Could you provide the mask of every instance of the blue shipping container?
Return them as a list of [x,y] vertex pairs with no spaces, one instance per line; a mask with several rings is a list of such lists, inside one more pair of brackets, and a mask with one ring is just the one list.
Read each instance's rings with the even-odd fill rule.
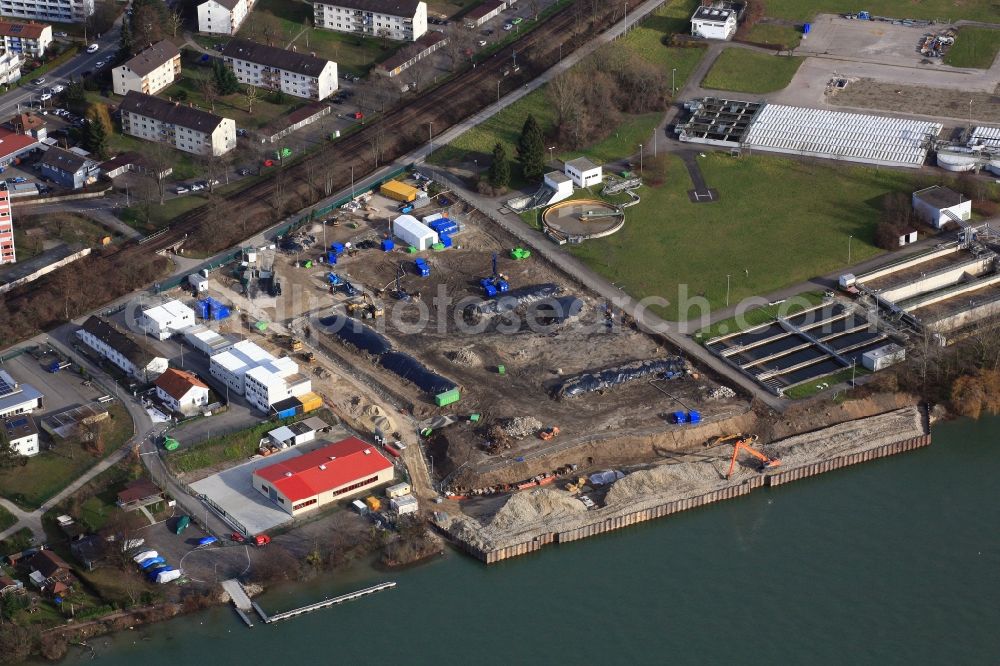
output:
[[382,251],[387,252],[394,250],[394,242],[390,239],[385,239],[381,241],[381,247]]
[[338,256],[343,253],[345,248],[342,243],[332,243],[330,247]]
[[803,34],[809,34],[811,31],[811,24],[806,22],[803,26]]
[[331,250],[332,251],[327,251],[327,263],[332,265],[337,263],[337,256],[335,252]]
[[438,237],[441,243],[446,249],[452,247],[452,241],[450,237],[446,235],[442,234]]
[[695,411],[689,411],[687,415],[687,423],[699,423],[701,420],[701,416],[699,412]]
[[294,417],[296,413],[296,407],[292,407],[287,409],[286,409],[276,413],[277,419],[282,419]]

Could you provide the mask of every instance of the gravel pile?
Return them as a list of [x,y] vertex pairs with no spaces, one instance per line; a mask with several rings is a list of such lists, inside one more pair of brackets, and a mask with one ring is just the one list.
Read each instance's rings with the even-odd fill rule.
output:
[[735,398],[736,394],[734,390],[726,386],[720,386],[708,392],[706,397],[711,400],[719,400]]
[[498,424],[499,429],[505,437],[515,440],[523,439],[536,433],[542,428],[542,424],[537,418],[530,417],[516,417],[500,421]]
[[559,521],[575,518],[588,510],[582,503],[563,491],[545,488],[539,488],[528,492],[515,493],[497,513],[486,528],[490,531],[505,532],[509,530],[521,528],[525,525],[541,521]]
[[684,494],[698,491],[719,480],[719,474],[713,466],[708,464],[669,464],[646,470],[638,471],[627,475],[613,484],[606,497],[606,504],[626,503],[654,494],[669,491]]
[[481,358],[471,350],[466,348],[462,348],[457,351],[449,352],[445,354],[446,358],[457,365],[468,367],[481,367],[483,364]]

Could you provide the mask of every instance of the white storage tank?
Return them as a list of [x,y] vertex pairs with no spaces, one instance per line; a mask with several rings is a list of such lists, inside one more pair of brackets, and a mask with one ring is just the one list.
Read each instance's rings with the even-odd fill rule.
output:
[[439,241],[438,234],[411,215],[402,215],[393,220],[393,234],[404,243],[421,251],[428,249],[432,245]]

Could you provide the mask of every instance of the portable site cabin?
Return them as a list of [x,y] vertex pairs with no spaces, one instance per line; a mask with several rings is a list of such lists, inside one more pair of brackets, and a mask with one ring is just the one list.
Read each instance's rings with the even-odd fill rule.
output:
[[401,497],[405,495],[409,495],[411,492],[411,487],[409,483],[402,482],[402,483],[395,484],[386,488],[386,496],[391,499],[392,498]]
[[432,245],[439,242],[438,234],[411,215],[401,215],[393,220],[393,234],[403,242],[415,248],[419,251],[427,250]]
[[418,197],[418,189],[395,180],[391,180],[382,184],[380,188],[380,194],[395,200],[402,202],[412,202]]
[[418,502],[413,495],[408,494],[398,497],[392,498],[390,501],[390,507],[400,516],[418,512]]

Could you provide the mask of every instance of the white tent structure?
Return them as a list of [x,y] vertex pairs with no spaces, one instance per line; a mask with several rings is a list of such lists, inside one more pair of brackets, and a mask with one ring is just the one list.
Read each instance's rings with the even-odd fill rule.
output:
[[411,215],[405,214],[393,219],[393,234],[404,243],[415,248],[420,251],[425,250],[439,241],[438,234]]

